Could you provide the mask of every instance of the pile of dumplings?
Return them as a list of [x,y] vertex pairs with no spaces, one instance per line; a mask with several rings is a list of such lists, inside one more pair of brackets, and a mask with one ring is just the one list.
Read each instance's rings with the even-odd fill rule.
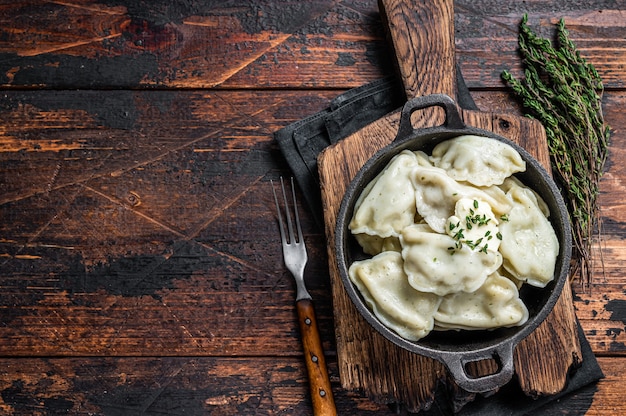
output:
[[426,336],[433,330],[475,330],[519,326],[527,321],[529,313],[518,293],[523,284],[544,288],[553,278],[560,243],[549,220],[550,211],[540,196],[512,175],[526,170],[525,162],[513,147],[494,139],[472,135],[464,135],[447,140],[437,145],[430,156],[421,151],[404,150],[393,157],[386,167],[365,188],[357,200],[349,228],[365,253],[373,257],[351,263],[348,274],[372,311],[383,324],[407,340],[416,341]]

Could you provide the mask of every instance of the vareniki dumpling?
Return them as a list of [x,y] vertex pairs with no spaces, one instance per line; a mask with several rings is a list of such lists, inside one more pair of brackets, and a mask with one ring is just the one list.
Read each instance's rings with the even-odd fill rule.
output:
[[497,140],[475,135],[464,135],[440,143],[433,149],[431,160],[434,165],[445,170],[450,177],[458,181],[466,181],[477,186],[501,185],[506,178],[515,173],[524,171],[526,168],[525,163],[518,152],[511,146]]
[[443,233],[446,220],[454,214],[455,205],[458,200],[462,198],[479,200],[489,204],[494,212],[500,215],[509,211],[511,207],[510,201],[506,197],[504,191],[496,187],[490,188],[488,192],[484,190],[471,185],[458,182],[447,174],[445,170],[439,168],[418,166],[412,170],[410,175],[412,184],[415,189],[416,208],[418,212],[436,233]]
[[354,262],[349,269],[350,278],[376,316],[383,324],[396,332],[405,339],[412,340],[418,340],[424,337],[433,329],[434,323],[433,316],[442,299],[434,294],[419,292],[411,287],[403,270],[403,264],[400,253],[393,251],[387,251],[368,259]]
[[459,292],[445,296],[435,315],[435,325],[441,329],[490,329],[500,327],[520,326],[527,321],[529,314],[528,310],[520,298],[516,285],[509,279],[496,272],[487,278],[484,284],[473,293]]
[[401,250],[400,242],[398,237],[392,236],[384,238],[376,235],[371,235],[362,233],[360,234],[355,234],[355,238],[365,253],[373,256],[384,251],[396,251],[400,252]]
[[502,257],[499,252],[488,250],[483,251],[478,247],[473,248],[467,244],[457,245],[458,241],[446,234],[435,233],[429,226],[420,224],[406,227],[400,237],[402,248],[402,257],[409,284],[415,289],[424,292],[432,293],[442,296],[457,292],[472,292],[480,288],[488,276],[499,268],[502,263]]
[[559,242],[554,230],[544,212],[546,205],[537,194],[517,181],[507,180],[508,195],[513,202],[513,207],[508,216],[507,221],[503,221],[499,226],[502,237],[500,248],[503,258],[504,268],[517,279],[524,281],[533,286],[544,287],[553,280],[556,261],[559,249]]
[[365,234],[378,236],[383,238],[393,236],[397,237],[402,229],[414,222],[416,213],[415,200],[415,192],[411,184],[408,172],[418,165],[418,160],[416,154],[408,150],[400,153],[393,158],[388,165],[364,190],[356,202],[354,215],[349,225],[350,230],[355,234]]

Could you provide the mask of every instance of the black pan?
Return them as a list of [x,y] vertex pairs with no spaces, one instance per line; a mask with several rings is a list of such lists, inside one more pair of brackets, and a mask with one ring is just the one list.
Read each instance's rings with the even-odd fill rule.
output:
[[[376,153],[360,170],[350,184],[342,201],[336,224],[336,256],[342,281],[346,291],[361,315],[380,333],[391,342],[409,351],[438,360],[444,363],[459,386],[469,392],[484,393],[492,391],[508,383],[514,373],[514,348],[548,316],[558,299],[567,279],[572,245],[568,212],[558,189],[548,172],[524,149],[507,139],[491,132],[465,125],[453,100],[446,95],[436,94],[409,100],[403,108],[398,134],[393,142]],[[408,341],[382,324],[367,306],[358,290],[348,277],[348,267],[355,261],[370,257],[365,255],[347,227],[353,215],[355,202],[366,185],[387,165],[391,158],[403,150],[421,150],[429,154],[438,143],[457,136],[466,134],[481,135],[501,141],[515,148],[526,162],[527,171],[514,175],[541,196],[550,208],[550,219],[560,243],[554,278],[545,288],[536,288],[524,284],[519,293],[529,311],[529,319],[523,326],[480,331],[433,331],[426,337],[416,342]],[[446,115],[444,124],[433,128],[413,129],[410,119],[413,112],[430,107],[441,107]],[[493,358],[498,364],[498,369],[495,373],[480,377],[473,377],[468,374],[466,364]]]

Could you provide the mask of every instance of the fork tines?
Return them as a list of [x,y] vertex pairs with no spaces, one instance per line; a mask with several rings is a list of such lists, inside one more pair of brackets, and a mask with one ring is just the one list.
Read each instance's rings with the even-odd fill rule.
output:
[[285,189],[284,180],[280,176],[280,180],[282,192],[282,198],[286,217],[288,236],[285,235],[285,229],[280,206],[273,182],[271,180],[272,187],[278,218],[281,238],[284,244],[302,243],[303,238],[297,206],[294,182],[293,177],[290,178],[294,215],[297,232],[297,241],[294,232],[292,219],[287,198],[287,193]]

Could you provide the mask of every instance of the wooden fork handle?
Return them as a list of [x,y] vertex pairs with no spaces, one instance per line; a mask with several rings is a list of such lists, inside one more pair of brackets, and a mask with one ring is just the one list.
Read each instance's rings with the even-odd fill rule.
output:
[[296,302],[296,306],[302,338],[303,347],[308,375],[314,415],[318,416],[335,416],[337,414],[324,355],[312,300],[308,299],[301,299]]

